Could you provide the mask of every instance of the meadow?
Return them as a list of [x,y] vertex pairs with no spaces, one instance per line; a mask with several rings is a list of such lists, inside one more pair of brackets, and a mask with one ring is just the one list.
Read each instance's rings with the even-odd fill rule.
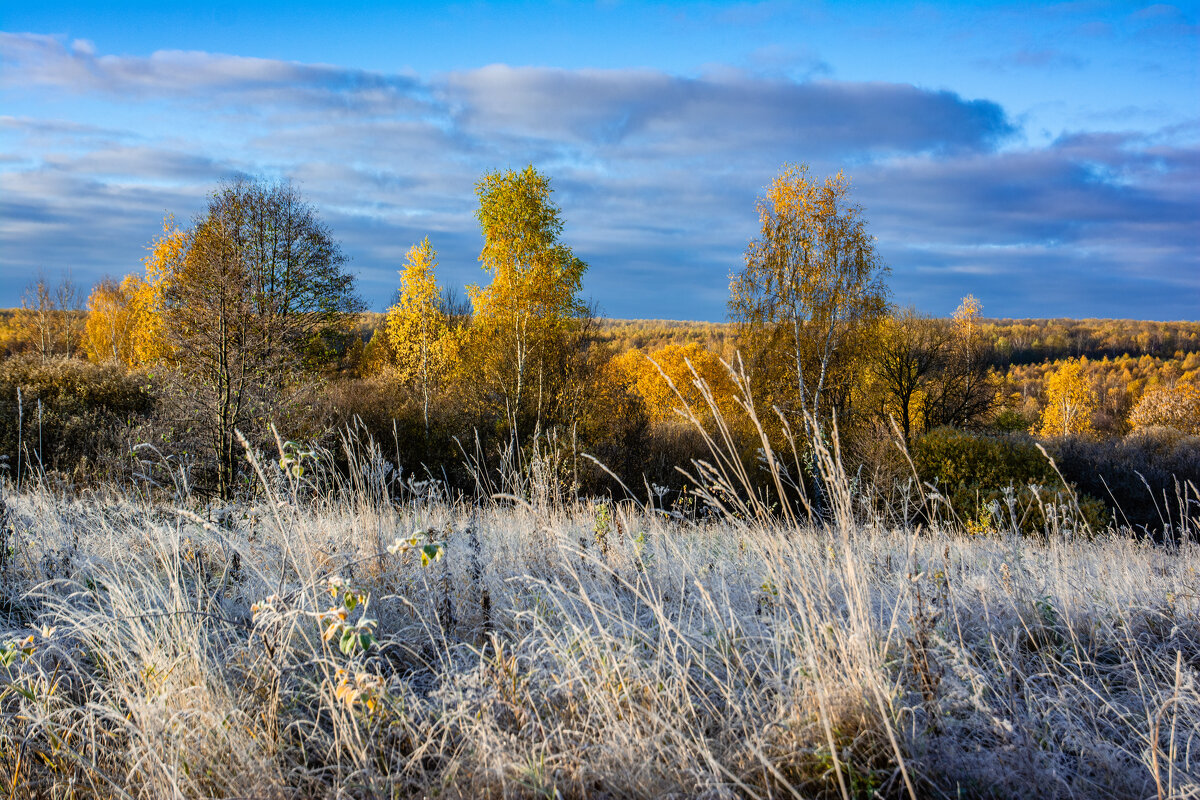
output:
[[[404,477],[370,444],[353,449],[349,473],[325,469],[329,454],[291,449],[253,459],[258,498],[222,506],[196,498],[183,481],[147,492],[104,489],[65,495],[42,480],[4,486],[3,665],[0,671],[0,784],[9,797],[98,798],[305,797],[1200,798],[1200,548],[1185,518],[1176,543],[1153,544],[1118,530],[1089,531],[1069,505],[1051,510],[1041,535],[1027,536],[1000,521],[985,530],[929,514],[918,524],[906,511],[888,515],[827,449],[818,454],[830,510],[824,519],[765,508],[714,461],[692,507],[661,507],[653,487],[642,501],[556,500],[536,463],[484,501],[449,495],[438,482]],[[907,501],[937,507],[937,493],[909,484]]]

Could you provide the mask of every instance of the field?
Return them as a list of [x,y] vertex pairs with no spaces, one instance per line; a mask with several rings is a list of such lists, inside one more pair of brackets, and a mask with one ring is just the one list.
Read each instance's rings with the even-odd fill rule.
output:
[[218,508],[203,505],[180,486],[169,502],[107,492],[69,498],[41,485],[5,486],[4,671],[0,673],[0,784],[11,797],[699,797],[1200,798],[1200,546],[1151,546],[1118,532],[1084,533],[1064,510],[1058,529],[1033,539],[999,529],[969,533],[952,525],[910,526],[869,516],[834,458],[824,459],[833,519],[818,525],[756,519],[755,504],[693,520],[637,503],[555,503],[502,497],[481,505],[449,501],[431,484],[409,483],[402,500],[388,499],[389,469],[376,452],[348,478],[299,478],[261,464],[262,501]]

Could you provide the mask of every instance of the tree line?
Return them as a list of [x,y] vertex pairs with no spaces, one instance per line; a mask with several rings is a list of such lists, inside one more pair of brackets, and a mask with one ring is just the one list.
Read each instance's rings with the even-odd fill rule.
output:
[[[764,437],[778,443],[837,435],[849,460],[898,475],[891,440],[916,449],[930,433],[948,428],[990,436],[1084,437],[1115,430],[1092,424],[1105,406],[1093,363],[1077,356],[1102,351],[1200,352],[1200,326],[1179,323],[1116,324],[1105,321],[1000,321],[985,319],[981,302],[967,295],[949,320],[892,304],[887,273],[846,175],[816,176],[804,165],[786,165],[758,201],[760,230],[730,278],[729,324],[602,321],[581,296],[586,265],[564,241],[565,224],[548,177],[532,167],[484,174],[475,187],[483,245],[478,259],[486,279],[461,298],[438,281],[438,253],[432,238],[413,244],[399,272],[395,302],[373,325],[366,320],[345,255],[315,207],[290,184],[245,179],[220,185],[201,214],[183,226],[168,216],[138,272],[96,284],[83,306],[78,289],[39,282],[10,322],[34,342],[32,359],[45,363],[75,351],[106,371],[42,377],[29,366],[6,365],[0,384],[66,403],[55,382],[109,381],[113,391],[97,393],[129,441],[139,435],[193,470],[194,479],[223,499],[235,495],[244,477],[238,433],[264,449],[278,437],[318,440],[351,421],[395,445],[395,459],[410,469],[466,485],[462,462],[504,456],[529,465],[553,449],[555,479],[577,492],[614,491],[610,473],[630,484],[681,482],[674,468],[706,455],[700,427],[722,425],[751,465]],[[1195,369],[1182,369],[1121,408],[1126,429],[1167,428],[1196,436]],[[1066,357],[1038,376],[1030,405],[1030,377],[1017,363],[1031,352]],[[586,451],[608,466],[606,473],[577,457]],[[760,411],[752,425],[743,413],[749,396]]]

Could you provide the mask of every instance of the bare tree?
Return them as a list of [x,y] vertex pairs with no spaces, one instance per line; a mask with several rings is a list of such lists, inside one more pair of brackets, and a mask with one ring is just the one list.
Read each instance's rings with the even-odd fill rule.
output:
[[910,443],[913,422],[923,410],[921,400],[927,401],[947,360],[952,334],[941,321],[922,315],[913,308],[907,308],[894,315],[884,326],[877,343],[873,370],[883,389],[886,399],[899,418],[905,443]]
[[58,335],[64,354],[73,355],[79,350],[82,340],[85,317],[83,313],[87,296],[82,287],[72,280],[71,274],[68,270],[53,290],[53,297],[58,313]]
[[84,297],[81,290],[72,280],[69,271],[53,286],[44,273],[39,271],[37,278],[27,286],[22,297],[17,323],[19,328],[23,329],[32,347],[44,361],[58,355],[72,355],[77,349],[81,339],[83,320],[82,310]]
[[954,314],[949,336],[945,343],[946,353],[939,370],[939,378],[925,406],[925,426],[927,430],[940,426],[969,427],[978,423],[993,411],[998,401],[998,383],[991,367],[994,355],[992,345],[986,341],[978,323],[982,312],[982,304],[972,295],[967,295]]
[[991,370],[992,354],[979,329],[974,314],[950,322],[925,316],[910,308],[894,314],[884,325],[875,345],[872,371],[883,391],[885,402],[884,414],[895,413],[900,422],[905,443],[911,442],[914,425],[926,430],[942,426],[970,427],[983,421],[995,407],[998,397],[997,382]]

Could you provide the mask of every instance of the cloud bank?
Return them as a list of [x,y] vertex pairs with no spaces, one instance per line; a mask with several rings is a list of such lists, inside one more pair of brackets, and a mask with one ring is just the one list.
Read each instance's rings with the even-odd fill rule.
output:
[[0,34],[0,89],[22,113],[0,118],[0,304],[14,304],[33,270],[70,270],[80,282],[134,270],[165,211],[185,219],[201,209],[206,195],[221,178],[252,174],[292,178],[316,202],[345,246],[373,306],[388,300],[406,248],[427,234],[441,252],[442,280],[458,284],[480,280],[473,185],[485,171],[532,164],[552,176],[567,225],[563,236],[591,266],[585,286],[608,314],[624,316],[722,319],[728,281],[756,227],[755,198],[784,162],[808,161],[817,172],[848,171],[887,262],[896,299],[944,314],[968,291],[984,298],[987,313],[1007,315],[1195,317],[1200,306],[1200,154],[1192,128],[1151,137],[1124,133],[1065,135],[1045,148],[1024,145],[1018,123],[996,103],[906,84],[769,77],[728,69],[688,78],[652,70],[572,70],[498,65],[425,77],[198,52],[158,52],[146,57],[97,54],[88,43],[30,34]]

